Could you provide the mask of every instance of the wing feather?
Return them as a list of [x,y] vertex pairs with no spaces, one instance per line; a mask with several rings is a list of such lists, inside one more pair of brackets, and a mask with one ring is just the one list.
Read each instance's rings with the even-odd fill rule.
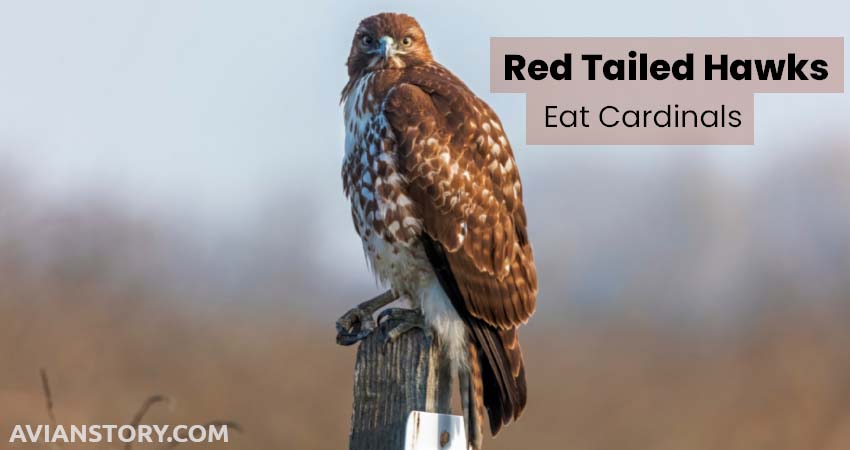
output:
[[495,113],[450,72],[441,66],[433,65],[407,69],[387,98],[383,109],[397,140],[399,167],[408,182],[409,194],[419,208],[424,232],[445,249],[448,264],[462,294],[467,312],[499,329],[509,330],[527,321],[536,306],[537,279],[531,247],[527,237],[525,212],[522,203],[521,183],[509,142]]

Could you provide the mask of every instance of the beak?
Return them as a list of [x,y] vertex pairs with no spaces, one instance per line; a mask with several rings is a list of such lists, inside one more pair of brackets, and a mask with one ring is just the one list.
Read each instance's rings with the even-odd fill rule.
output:
[[384,36],[379,39],[380,46],[378,51],[385,60],[389,60],[396,52],[394,40],[388,36]]

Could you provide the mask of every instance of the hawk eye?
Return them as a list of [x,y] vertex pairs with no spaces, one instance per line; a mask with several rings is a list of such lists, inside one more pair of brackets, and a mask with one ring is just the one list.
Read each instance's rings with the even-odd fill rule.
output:
[[361,39],[361,43],[365,46],[370,46],[374,43],[374,39],[369,35],[364,35]]
[[409,46],[411,45],[413,41],[412,37],[408,36],[407,36],[403,38],[401,42],[404,46]]

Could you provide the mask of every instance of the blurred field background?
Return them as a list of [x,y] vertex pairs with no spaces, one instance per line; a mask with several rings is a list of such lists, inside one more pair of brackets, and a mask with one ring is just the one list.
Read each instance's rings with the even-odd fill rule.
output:
[[[523,331],[531,392],[528,413],[487,448],[520,448],[530,442],[542,447],[594,449],[755,449],[843,449],[850,443],[850,224],[850,155],[838,144],[831,148],[776,152],[777,162],[747,190],[730,186],[698,161],[641,169],[638,155],[626,171],[601,162],[565,169],[585,192],[573,194],[555,177],[528,178],[527,194],[542,283],[538,315]],[[359,263],[348,277],[322,270],[311,253],[323,236],[285,220],[260,221],[255,231],[236,238],[208,238],[157,220],[156,215],[131,214],[113,199],[82,193],[52,204],[27,192],[26,178],[5,173],[2,190],[3,218],[0,266],[0,353],[6,361],[0,374],[0,430],[18,423],[45,423],[46,415],[37,370],[45,366],[51,373],[59,423],[125,423],[148,394],[165,393],[178,400],[172,409],[156,407],[148,418],[152,423],[202,422],[216,417],[237,420],[246,428],[227,448],[344,448],[348,427],[353,350],[334,346],[333,320],[348,306],[376,291],[366,284],[347,286],[341,279],[370,277]]]
[[[48,422],[38,371],[48,369],[59,423],[127,423],[146,397],[160,392],[176,400],[153,408],[146,423],[201,423],[213,419],[233,419],[247,430],[226,445],[189,447],[241,449],[339,449],[347,446],[354,350],[335,346],[333,321],[349,307],[379,292],[368,273],[341,189],[342,122],[337,93],[346,80],[343,65],[355,23],[363,16],[395,6],[388,2],[335,8],[320,1],[295,11],[273,1],[238,7],[228,2],[91,2],[52,4],[54,14],[44,15],[40,1],[0,9],[0,287],[0,443],[16,424]],[[847,35],[845,3],[821,2],[816,8],[791,2],[733,6],[644,3],[610,18],[607,6],[574,5],[570,11],[530,0],[520,10],[500,5],[456,4],[450,16],[421,5],[408,9],[421,20],[436,55],[495,107],[510,134],[520,166],[541,285],[537,316],[521,331],[531,394],[526,415],[497,439],[484,442],[487,449],[550,448],[610,450],[837,450],[850,448],[850,106],[846,95],[756,96],[756,146],[735,148],[532,148],[524,145],[524,98],[487,93],[487,37],[502,35],[646,35],[650,27],[656,35]]]

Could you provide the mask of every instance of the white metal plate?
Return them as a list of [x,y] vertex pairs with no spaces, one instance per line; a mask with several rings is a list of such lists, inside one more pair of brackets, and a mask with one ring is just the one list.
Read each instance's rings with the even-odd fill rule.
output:
[[406,427],[405,450],[467,450],[465,429],[463,417],[459,416],[416,411],[412,411],[408,417]]

